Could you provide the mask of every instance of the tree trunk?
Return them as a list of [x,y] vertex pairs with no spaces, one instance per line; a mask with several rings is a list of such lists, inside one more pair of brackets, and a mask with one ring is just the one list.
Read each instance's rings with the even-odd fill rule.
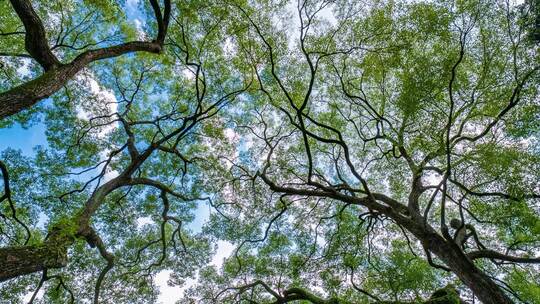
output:
[[73,244],[74,238],[63,233],[57,229],[57,232],[50,235],[48,239],[41,244],[22,246],[0,248],[0,282],[23,275],[29,274],[51,268],[59,268],[67,265],[67,251],[69,246]]
[[0,248],[0,282],[16,277],[41,271],[48,268],[60,268],[66,266],[68,261],[67,252],[70,246],[74,243],[76,238],[84,238],[90,246],[95,247],[101,241],[94,230],[90,226],[90,218],[104,201],[105,196],[128,181],[123,175],[113,179],[102,185],[96,190],[76,217],[66,219],[60,223],[53,226],[50,231],[48,236],[42,243],[33,245]]
[[468,286],[481,301],[485,304],[511,304],[513,302],[502,290],[498,285],[475,265],[462,251],[457,245],[444,239],[438,234],[434,233],[430,233],[419,238],[426,244],[428,249],[440,258],[460,279],[464,284]]
[[0,119],[16,114],[32,106],[39,101],[50,96],[61,88],[79,71],[93,61],[120,56],[128,53],[142,51],[159,54],[162,50],[170,18],[171,5],[170,0],[164,0],[164,10],[163,15],[157,0],[150,0],[158,25],[156,39],[151,41],[132,41],[117,45],[83,52],[68,64],[62,64],[58,58],[54,55],[48,43],[44,26],[29,0],[11,0],[10,2],[25,28],[25,47],[30,56],[38,62],[44,69],[45,73],[31,81],[18,86],[0,94]]
[[49,70],[37,78],[9,90],[0,94],[0,119],[16,114],[25,109],[29,108],[41,100],[50,96],[66,84],[68,80],[74,76],[79,70],[76,66],[70,65],[63,65],[58,68]]
[[383,195],[377,194],[375,198],[382,201],[389,206],[380,204],[374,199],[367,197],[362,198],[349,196],[335,191],[318,191],[278,186],[263,174],[258,174],[262,179],[273,191],[297,195],[306,195],[316,197],[326,197],[330,198],[351,204],[360,205],[366,207],[370,210],[375,210],[387,216],[413,234],[417,239],[421,241],[426,250],[433,253],[437,256],[449,267],[451,271],[457,275],[464,284],[468,286],[481,301],[485,304],[511,304],[513,302],[496,283],[478,268],[474,264],[453,241],[449,241],[444,238],[432,227],[428,224],[424,222],[424,218],[415,210],[403,209],[408,207],[394,200]]

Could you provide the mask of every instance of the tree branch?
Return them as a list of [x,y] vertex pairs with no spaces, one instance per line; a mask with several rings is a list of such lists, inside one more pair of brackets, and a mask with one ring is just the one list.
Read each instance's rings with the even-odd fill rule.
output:
[[519,263],[529,263],[533,264],[536,263],[540,263],[540,258],[535,258],[519,257],[515,256],[507,255],[494,251],[495,250],[483,249],[485,250],[480,250],[467,253],[467,255],[471,260],[485,258],[505,261]]
[[11,116],[29,108],[41,100],[50,96],[61,88],[82,69],[92,62],[99,60],[116,57],[129,53],[142,51],[159,54],[162,50],[170,18],[171,5],[170,0],[164,0],[164,11],[163,16],[156,0],[150,0],[158,23],[158,35],[153,41],[132,41],[113,46],[82,52],[71,63],[63,64],[54,56],[47,42],[43,25],[28,0],[12,0],[11,2],[26,28],[26,47],[31,56],[44,68],[45,73],[34,79],[0,94],[0,119]]

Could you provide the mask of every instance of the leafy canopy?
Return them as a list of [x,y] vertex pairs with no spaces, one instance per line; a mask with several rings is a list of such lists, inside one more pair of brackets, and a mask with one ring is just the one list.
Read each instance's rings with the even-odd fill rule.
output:
[[[0,203],[0,246],[6,251],[18,248],[39,249],[53,239],[63,240],[57,251],[67,256],[64,264],[14,278],[0,285],[0,299],[17,304],[26,295],[35,303],[156,303],[159,292],[155,279],[158,273],[171,269],[170,284],[186,287],[179,303],[303,303],[437,303],[484,298],[471,277],[479,273],[486,293],[500,292],[510,302],[540,303],[538,256],[540,244],[540,128],[538,28],[538,9],[532,0],[519,5],[511,2],[480,0],[446,1],[192,1],[172,1],[171,20],[161,54],[139,53],[93,62],[45,101],[0,122],[6,133],[18,125],[44,128],[46,141],[29,156],[3,143],[0,159],[8,171],[2,171],[4,191],[10,186]],[[143,1],[73,1],[32,2],[44,25],[51,50],[63,62],[70,62],[82,51],[156,35],[151,6]],[[7,1],[2,1],[0,21],[0,91],[6,91],[43,74],[42,68],[26,53],[23,24]],[[459,219],[470,236],[463,245],[456,242],[450,219]],[[212,259],[220,243],[233,245],[233,252],[218,263]]]

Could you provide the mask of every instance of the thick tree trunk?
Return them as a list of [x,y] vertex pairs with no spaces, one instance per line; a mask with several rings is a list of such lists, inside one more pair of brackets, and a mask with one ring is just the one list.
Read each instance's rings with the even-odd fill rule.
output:
[[418,214],[414,210],[410,211],[412,218],[405,217],[395,212],[390,208],[378,208],[383,212],[416,236],[416,238],[422,242],[423,246],[442,260],[451,271],[458,276],[463,283],[470,288],[477,297],[485,304],[509,304],[514,303],[495,282],[475,265],[471,259],[467,257],[460,247],[451,240],[447,240],[437,232],[429,225],[424,223],[423,217]]
[[473,263],[473,262],[454,241],[446,239],[433,229],[429,224],[425,223],[423,217],[414,210],[410,211],[411,217],[405,217],[389,208],[378,208],[384,213],[395,220],[398,224],[404,227],[413,234],[417,239],[421,241],[424,247],[443,261],[450,269],[484,304],[509,304],[514,303],[497,284],[487,275]]
[[0,94],[0,119],[16,114],[25,109],[29,108],[41,100],[53,94],[66,84],[68,80],[74,76],[79,70],[76,66],[70,65],[65,65],[58,68],[51,69],[35,79]]
[[464,284],[468,286],[481,301],[485,304],[511,304],[513,302],[502,290],[496,283],[477,267],[474,264],[469,258],[465,256],[461,249],[453,243],[447,241],[438,234],[434,233],[425,234],[419,239],[423,240],[428,249],[440,258],[460,279]]
[[402,204],[392,199],[380,194],[371,195],[384,202],[387,206],[380,204],[375,200],[368,197],[361,198],[349,196],[336,191],[321,191],[291,188],[279,186],[263,174],[259,175],[271,190],[278,192],[299,195],[307,195],[317,197],[326,197],[357,205],[361,205],[372,210],[376,210],[392,219],[398,224],[410,232],[419,240],[428,251],[433,253],[437,256],[449,267],[451,271],[457,275],[464,284],[468,286],[481,301],[485,304],[509,304],[513,302],[496,283],[478,268],[474,264],[453,241],[449,241],[444,238],[428,224],[424,222],[424,218],[413,208],[410,210]]
[[44,26],[39,17],[28,0],[11,0],[10,2],[23,24],[25,29],[25,48],[32,57],[47,71],[59,65],[60,63],[49,47]]
[[61,224],[56,225],[51,229],[49,234],[45,241],[40,244],[24,246],[8,247],[0,248],[0,282],[5,281],[12,278],[37,272],[50,268],[60,268],[66,266],[68,261],[67,252],[70,246],[72,246],[76,238],[84,238],[91,247],[100,246],[101,240],[95,231],[90,227],[90,218],[104,201],[106,195],[129,181],[123,174],[100,186],[93,194],[86,203],[84,208],[75,217],[68,219]]
[[50,96],[61,88],[79,71],[93,61],[120,56],[128,53],[141,51],[159,54],[162,50],[170,17],[171,5],[170,0],[165,0],[163,15],[157,0],[150,0],[158,26],[156,39],[151,41],[135,41],[124,43],[114,46],[85,51],[68,64],[62,64],[58,58],[53,54],[52,50],[48,44],[46,32],[42,22],[32,6],[30,0],[11,0],[12,6],[25,27],[25,47],[30,56],[38,62],[46,72],[35,79],[0,94],[0,119],[16,114],[32,106],[42,99]]
[[50,236],[47,240],[40,244],[24,246],[0,248],[0,282],[23,275],[29,274],[51,268],[59,268],[67,265],[67,252],[68,248],[73,242],[74,238],[61,233],[56,233]]

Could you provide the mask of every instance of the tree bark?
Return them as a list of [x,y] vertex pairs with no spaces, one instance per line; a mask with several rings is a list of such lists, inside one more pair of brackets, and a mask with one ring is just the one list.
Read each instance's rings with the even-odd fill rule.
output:
[[60,64],[59,60],[57,58],[52,52],[48,44],[45,29],[39,17],[33,8],[30,2],[26,0],[10,0],[13,7],[19,18],[23,23],[25,30],[25,48],[30,55],[43,67],[45,71],[49,70]]
[[[152,146],[137,156],[121,174],[100,186],[93,192],[91,196],[86,202],[84,207],[72,217],[52,227],[47,238],[39,244],[23,246],[17,246],[0,248],[0,282],[8,280],[12,278],[37,272],[50,268],[60,268],[66,266],[68,261],[67,252],[69,247],[72,246],[76,239],[85,239],[90,246],[103,250],[103,244],[96,232],[91,226],[91,218],[94,214],[105,201],[106,196],[117,188],[128,185],[133,181],[130,176],[151,154],[158,146]],[[113,258],[105,250],[104,252],[109,261]],[[164,137],[161,141],[162,143],[171,137]]]
[[0,119],[11,116],[29,108],[41,100],[50,96],[60,89],[81,70],[93,61],[119,56],[128,53],[138,51],[144,51],[154,53],[161,53],[162,47],[158,42],[151,42],[135,41],[112,47],[89,51],[80,55],[69,64],[61,65],[55,68],[49,70],[37,78],[9,90],[0,94]]
[[428,250],[432,252],[443,261],[462,282],[471,289],[476,296],[485,304],[511,304],[513,302],[502,290],[499,286],[473,263],[454,242],[446,240],[442,236],[431,229],[430,227],[422,229],[421,224],[418,224],[413,227],[409,227],[409,230],[425,245]]
[[74,243],[76,238],[84,238],[90,246],[95,247],[99,239],[96,233],[90,226],[90,218],[104,201],[106,196],[115,189],[123,185],[129,180],[122,175],[109,181],[98,188],[89,199],[82,210],[74,217],[54,226],[48,236],[42,243],[33,245],[8,247],[0,248],[0,282],[5,281],[20,276],[29,274],[51,268],[60,268],[66,266],[68,261],[67,252],[69,247]]
[[[375,210],[387,216],[413,234],[417,239],[421,241],[426,250],[433,253],[440,258],[461,281],[470,288],[479,299],[485,304],[509,304],[513,302],[494,281],[478,268],[452,240],[447,240],[433,229],[430,225],[424,222],[424,218],[415,210],[407,210],[405,205],[381,194],[373,193],[370,195],[374,198],[366,197],[361,198],[347,195],[330,188],[322,188],[322,190],[298,189],[290,187],[285,187],[277,185],[264,174],[258,173],[261,178],[273,191],[290,194],[317,197],[323,197],[330,198],[354,205],[361,205],[371,210]],[[381,204],[378,200],[388,205]]]
[[68,261],[67,254],[68,248],[75,242],[73,237],[63,233],[60,229],[52,233],[47,240],[40,244],[15,247],[10,247],[0,248],[0,282],[23,275],[29,274],[51,268],[60,268],[66,266]]
[[82,53],[69,63],[63,65],[54,54],[48,44],[43,24],[28,0],[11,0],[12,6],[25,27],[25,47],[30,56],[40,64],[45,71],[42,75],[28,82],[13,88],[5,92],[0,93],[0,119],[11,116],[29,108],[41,100],[50,96],[61,88],[82,69],[92,62],[98,60],[120,56],[128,53],[141,51],[159,54],[162,50],[170,18],[171,5],[169,0],[164,0],[164,10],[163,15],[156,0],[149,0],[154,11],[158,29],[156,39],[151,41],[133,41],[114,46],[91,50]]

